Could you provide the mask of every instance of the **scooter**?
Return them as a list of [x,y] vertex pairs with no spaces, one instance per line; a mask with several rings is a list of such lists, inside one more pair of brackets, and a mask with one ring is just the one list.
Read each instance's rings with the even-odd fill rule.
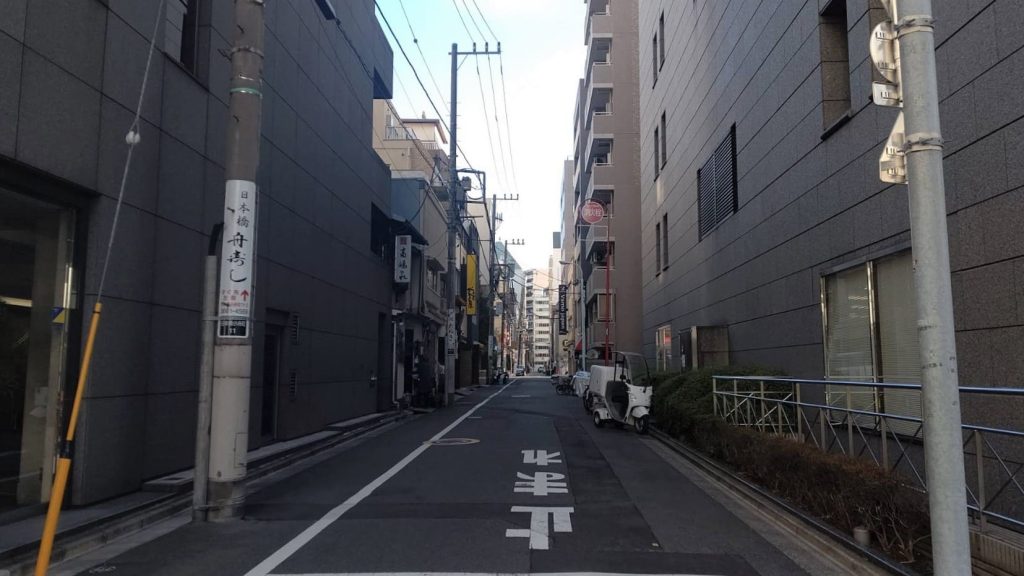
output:
[[635,353],[615,352],[613,366],[595,366],[591,367],[588,397],[595,425],[600,428],[608,421],[620,426],[633,426],[637,433],[644,434],[649,433],[651,400],[653,391],[648,367],[644,357]]

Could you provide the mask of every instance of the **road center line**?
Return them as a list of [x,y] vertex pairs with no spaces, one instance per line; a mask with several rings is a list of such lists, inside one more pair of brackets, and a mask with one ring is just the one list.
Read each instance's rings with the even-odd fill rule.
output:
[[[431,446],[429,444],[422,444],[389,469],[338,506],[334,508],[259,564],[246,573],[245,576],[268,576],[272,570],[276,568],[320,533],[371,494],[383,484],[407,466]],[[476,405],[429,440],[431,442],[440,439],[465,420],[486,403],[503,392],[510,384],[508,384]]]

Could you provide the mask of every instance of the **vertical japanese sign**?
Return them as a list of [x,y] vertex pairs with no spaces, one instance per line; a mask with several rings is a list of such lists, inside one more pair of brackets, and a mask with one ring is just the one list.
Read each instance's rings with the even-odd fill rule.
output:
[[466,265],[466,314],[471,316],[477,314],[477,289],[478,285],[477,262],[477,254],[468,254]]
[[395,240],[395,260],[394,281],[397,283],[408,284],[410,280],[411,246],[411,235],[398,235]]
[[248,338],[251,307],[255,227],[256,187],[254,181],[228,180],[226,184],[223,241],[220,276],[218,336],[222,338]]
[[447,318],[446,329],[446,354],[451,355],[456,354],[458,342],[458,335],[456,329],[456,317],[454,309],[449,309]]
[[558,325],[559,335],[564,335],[568,334],[567,323],[567,303],[568,285],[564,284],[560,284],[558,288]]

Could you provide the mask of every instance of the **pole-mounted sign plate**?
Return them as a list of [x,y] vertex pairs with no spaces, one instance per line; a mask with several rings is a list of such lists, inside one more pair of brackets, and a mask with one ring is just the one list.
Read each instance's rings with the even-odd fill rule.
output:
[[881,180],[888,183],[903,184],[907,183],[906,158],[904,149],[905,137],[905,127],[903,111],[898,116],[879,161],[879,175]]
[[593,200],[589,200],[581,207],[581,218],[589,224],[595,224],[604,218],[604,208],[602,204]]
[[226,186],[224,221],[224,230],[220,274],[218,316],[218,336],[222,338],[248,338],[251,313],[253,266],[255,235],[256,186],[254,182],[239,180],[228,180]]

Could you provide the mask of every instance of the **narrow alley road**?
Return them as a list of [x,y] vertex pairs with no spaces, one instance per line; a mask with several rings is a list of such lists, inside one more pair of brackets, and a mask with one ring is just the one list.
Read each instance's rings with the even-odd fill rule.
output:
[[578,398],[556,395],[547,378],[516,378],[506,387],[485,387],[460,400],[455,408],[423,416],[337,450],[250,494],[246,521],[222,525],[186,525],[83,570],[79,574],[239,576],[428,573],[603,573],[771,576],[836,573],[825,562],[776,529],[761,524],[698,477],[686,464],[652,439],[616,427],[595,428]]

